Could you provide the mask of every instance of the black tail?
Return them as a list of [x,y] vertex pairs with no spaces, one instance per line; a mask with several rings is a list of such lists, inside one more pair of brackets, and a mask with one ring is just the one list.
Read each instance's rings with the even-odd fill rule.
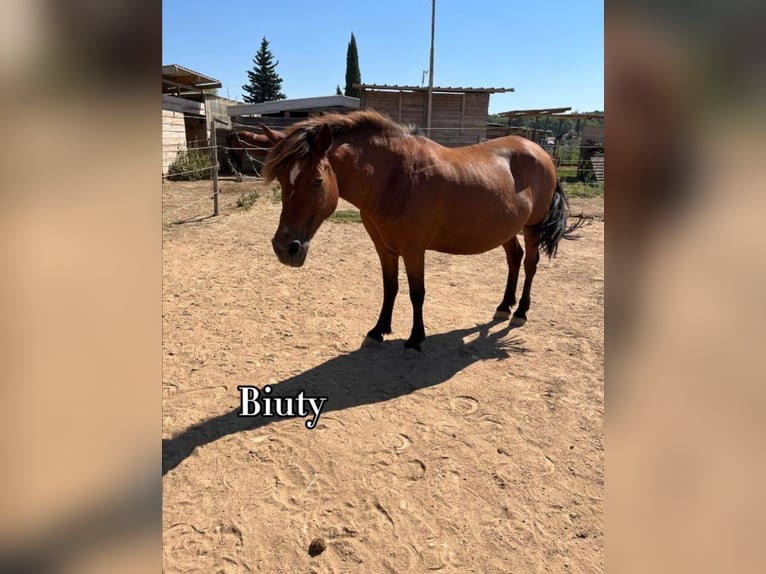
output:
[[558,180],[556,188],[548,211],[543,221],[536,226],[536,230],[539,238],[539,245],[543,252],[550,258],[554,257],[557,251],[558,245],[561,239],[577,239],[579,236],[572,233],[577,229],[583,225],[584,221],[581,217],[573,224],[568,227],[567,222],[569,205]]

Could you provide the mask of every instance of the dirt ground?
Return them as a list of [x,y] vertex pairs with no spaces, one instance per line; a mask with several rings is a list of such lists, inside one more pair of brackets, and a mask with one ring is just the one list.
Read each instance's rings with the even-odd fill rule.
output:
[[[269,246],[281,209],[266,189],[249,211],[233,206],[240,195],[258,187],[254,182],[222,181],[220,217],[173,225],[173,221],[211,214],[210,183],[166,183],[163,187],[163,323],[164,327],[163,434],[163,548],[165,573],[479,572],[483,573],[604,572],[603,328],[603,199],[571,199],[572,211],[592,219],[577,241],[561,243],[557,259],[540,261],[526,326],[514,329],[490,320],[503,292],[507,270],[502,249],[469,258],[427,252],[425,319],[427,337],[421,354],[401,348],[411,326],[411,310],[403,264],[392,334],[381,348],[359,348],[365,334],[375,323],[382,297],[379,263],[362,224],[326,222],[315,237],[305,266],[297,270],[280,265]],[[302,419],[238,418],[238,385],[268,385],[279,395],[328,396],[316,429],[307,430]],[[327,548],[312,558],[308,547],[319,538]]]

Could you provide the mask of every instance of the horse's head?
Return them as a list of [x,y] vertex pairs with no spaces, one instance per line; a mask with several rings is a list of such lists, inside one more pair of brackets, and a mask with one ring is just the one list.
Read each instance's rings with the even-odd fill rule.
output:
[[[274,146],[267,162],[266,179],[276,178],[281,186],[282,210],[277,230],[272,240],[272,246],[281,263],[299,268],[305,261],[311,240],[323,221],[336,210],[339,195],[336,178],[326,153],[332,144],[333,136],[329,126],[322,124],[318,129],[303,133],[294,133],[280,140],[273,140]],[[264,130],[268,137],[269,132]]]

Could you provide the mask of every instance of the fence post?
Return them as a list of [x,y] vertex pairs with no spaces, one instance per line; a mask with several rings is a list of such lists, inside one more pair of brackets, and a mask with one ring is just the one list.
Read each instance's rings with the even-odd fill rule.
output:
[[212,169],[213,191],[213,198],[214,216],[219,216],[219,200],[218,171],[219,167],[218,162],[218,153],[215,121],[210,122],[211,136],[211,147],[210,152]]

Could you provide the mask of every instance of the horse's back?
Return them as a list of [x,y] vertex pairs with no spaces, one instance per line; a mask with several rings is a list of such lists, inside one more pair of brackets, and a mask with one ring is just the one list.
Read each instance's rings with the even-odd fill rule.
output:
[[[402,157],[401,171],[396,177],[388,179],[385,203],[395,208],[385,214],[388,236],[395,243],[416,243],[426,249],[455,254],[478,254],[497,247],[508,241],[526,224],[533,209],[532,198],[529,192],[519,193],[512,172],[512,154],[508,145],[481,144],[459,148],[447,148],[423,137],[404,142],[398,150]],[[522,149],[518,143],[514,149]]]
[[449,148],[423,137],[413,136],[389,140],[386,172],[377,211],[371,215],[395,252],[416,245],[425,249],[455,254],[478,254],[497,247],[509,240],[525,226],[537,223],[547,211],[555,186],[555,169],[547,153],[528,139],[511,136],[463,147]]

